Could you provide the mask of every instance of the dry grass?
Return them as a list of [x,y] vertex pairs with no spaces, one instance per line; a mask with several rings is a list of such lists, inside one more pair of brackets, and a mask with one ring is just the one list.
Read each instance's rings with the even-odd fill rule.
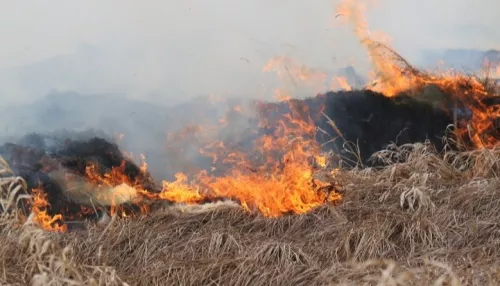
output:
[[[2,216],[0,242],[1,284],[70,285],[209,285],[488,285],[500,284],[500,185],[497,162],[500,157],[500,150],[486,150],[463,153],[447,153],[445,157],[436,155],[430,145],[414,144],[383,151],[377,154],[391,164],[381,170],[367,169],[340,172],[337,179],[345,186],[344,201],[337,207],[325,206],[309,214],[268,219],[256,214],[248,214],[230,204],[221,203],[216,207],[196,207],[194,212],[187,207],[172,207],[154,212],[152,216],[122,220],[113,218],[108,225],[88,225],[88,231],[60,234],[43,232],[31,224],[16,228],[14,217]],[[391,163],[402,156],[408,159],[405,163]]]

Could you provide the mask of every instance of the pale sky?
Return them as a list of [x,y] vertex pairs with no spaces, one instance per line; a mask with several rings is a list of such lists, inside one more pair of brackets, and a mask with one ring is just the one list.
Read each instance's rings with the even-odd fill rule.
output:
[[[240,94],[258,92],[265,80],[261,70],[269,58],[286,54],[304,65],[320,69],[334,69],[351,63],[362,67],[366,60],[362,49],[348,27],[342,27],[333,18],[335,8],[339,1],[323,0],[162,0],[110,0],[106,1],[90,0],[71,1],[65,0],[38,1],[34,0],[13,1],[1,0],[0,19],[0,96],[4,102],[23,101],[41,97],[52,88],[98,93],[117,92],[138,98],[165,97],[187,97],[199,94],[231,92]],[[422,49],[465,48],[500,49],[500,0],[379,0],[375,9],[368,11],[368,22],[372,30],[380,30],[389,35],[398,51],[411,58],[416,58]],[[83,43],[99,55],[93,57],[81,52]],[[62,55],[67,55],[55,62],[39,64]],[[239,58],[248,59],[249,63]]]

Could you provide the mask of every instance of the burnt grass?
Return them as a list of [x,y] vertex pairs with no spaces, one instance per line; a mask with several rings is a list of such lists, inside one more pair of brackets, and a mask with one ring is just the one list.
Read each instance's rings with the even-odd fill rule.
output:
[[[117,145],[102,138],[93,137],[86,140],[76,140],[62,137],[52,142],[51,146],[47,146],[48,138],[40,134],[29,134],[15,143],[6,143],[0,147],[0,156],[7,162],[14,173],[25,180],[28,190],[41,187],[47,195],[47,199],[50,204],[49,214],[61,214],[65,216],[76,216],[81,210],[81,206],[73,202],[64,194],[64,190],[49,173],[63,169],[82,177],[85,176],[87,166],[94,164],[97,168],[96,172],[102,176],[107,173],[111,172],[112,168],[119,168],[131,183],[140,182],[143,188],[153,192],[160,191],[150,174],[141,172],[139,166],[131,160],[125,157]],[[140,210],[129,205],[131,211]],[[89,217],[96,217],[92,213]]]
[[[376,160],[371,160],[372,154],[385,148],[392,143],[400,145],[411,143],[429,141],[440,151],[444,148],[443,138],[450,136],[449,125],[454,124],[453,110],[438,105],[446,96],[438,91],[436,97],[442,97],[435,101],[430,103],[408,95],[402,94],[393,98],[389,98],[382,94],[368,90],[330,92],[301,100],[292,100],[288,102],[260,104],[260,115],[272,122],[276,122],[285,114],[293,113],[294,117],[311,118],[318,130],[316,134],[316,140],[321,144],[324,151],[333,151],[342,157],[347,165],[375,166],[381,163]],[[266,132],[273,132],[272,128]]]

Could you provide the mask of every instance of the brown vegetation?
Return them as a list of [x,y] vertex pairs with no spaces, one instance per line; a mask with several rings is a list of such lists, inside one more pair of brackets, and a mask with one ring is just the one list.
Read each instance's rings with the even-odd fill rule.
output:
[[[498,149],[439,155],[427,144],[414,144],[383,151],[377,154],[388,160],[403,156],[408,158],[405,163],[392,163],[380,170],[368,169],[339,172],[337,178],[344,186],[344,199],[339,206],[324,206],[310,213],[269,219],[257,214],[247,214],[235,204],[223,203],[216,205],[185,207],[166,207],[147,217],[128,219],[113,218],[107,225],[88,225],[88,230],[68,233],[48,233],[27,222],[20,228],[16,216],[5,212],[1,218],[0,257],[3,270],[0,274],[0,284],[20,285],[31,283],[35,285],[214,285],[472,285],[496,284],[500,282],[499,247],[500,192],[498,174]],[[3,175],[2,188],[4,195],[18,184],[10,184],[16,177]],[[7,200],[5,195],[1,206],[7,209]]]

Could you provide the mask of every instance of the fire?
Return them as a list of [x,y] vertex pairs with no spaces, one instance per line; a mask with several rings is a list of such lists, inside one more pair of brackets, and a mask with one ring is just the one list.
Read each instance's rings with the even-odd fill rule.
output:
[[[404,93],[421,94],[425,87],[434,86],[445,94],[453,96],[450,102],[445,102],[445,99],[440,99],[444,103],[457,105],[462,104],[471,110],[472,118],[467,122],[459,122],[457,133],[461,136],[468,136],[472,142],[474,148],[487,148],[497,146],[500,141],[492,134],[497,132],[494,125],[494,120],[500,117],[500,109],[494,105],[490,107],[484,103],[485,98],[498,96],[498,90],[490,89],[477,79],[459,74],[438,74],[424,73],[413,67],[409,63],[386,44],[376,40],[372,37],[363,14],[365,7],[354,0],[345,0],[337,9],[337,13],[346,17],[352,25],[356,34],[366,49],[372,62],[376,78],[373,84],[367,88],[381,93],[386,96],[391,97]],[[454,107],[441,106],[451,112]]]
[[158,198],[173,201],[189,203],[197,203],[201,202],[204,198],[198,191],[189,186],[187,176],[182,173],[176,173],[176,180],[173,182],[163,181],[163,188],[162,192],[158,196]]
[[[94,199],[104,205],[111,205],[110,212],[111,215],[118,214],[121,216],[128,216],[126,209],[119,206],[125,203],[133,203],[137,205],[142,209],[148,210],[144,204],[144,199],[148,197],[148,192],[142,188],[140,179],[132,180],[125,174],[125,162],[124,162],[118,167],[113,167],[110,172],[101,175],[98,170],[99,166],[95,164],[89,164],[86,168],[86,180],[91,183],[85,191],[88,197]],[[147,164],[143,163],[139,170],[146,172]],[[68,180],[68,184],[72,181]],[[72,189],[69,184],[68,185],[70,189]]]
[[347,91],[351,91],[352,89],[350,85],[348,83],[346,78],[344,77],[337,77],[335,78],[341,88]]
[[290,95],[284,90],[282,89],[275,89],[274,94],[275,94],[274,98],[278,101],[283,102],[290,101],[288,100],[292,99]]
[[[131,215],[118,206],[127,201],[138,206],[144,214],[149,211],[146,201],[167,201],[190,204],[197,204],[222,198],[235,200],[247,211],[257,211],[267,217],[277,217],[287,213],[303,214],[325,204],[338,202],[343,199],[335,184],[335,175],[339,170],[327,171],[328,158],[321,153],[320,147],[315,139],[316,129],[306,106],[296,103],[286,89],[278,88],[274,90],[277,100],[289,103],[289,113],[279,120],[268,120],[271,115],[260,109],[263,117],[260,127],[266,132],[253,141],[251,150],[242,149],[224,140],[212,140],[220,128],[227,127],[234,115],[242,114],[244,110],[239,104],[229,109],[230,113],[219,120],[220,127],[211,126],[191,125],[175,133],[168,134],[169,159],[180,170],[173,181],[163,181],[160,193],[145,190],[139,180],[130,179],[125,173],[124,164],[102,175],[97,164],[91,164],[86,168],[85,179],[94,187],[87,192],[101,202],[110,202],[110,212],[125,217]],[[402,93],[421,94],[426,87],[434,86],[447,95],[453,95],[452,99],[440,99],[440,103],[463,104],[472,111],[472,118],[466,122],[459,122],[458,133],[463,136],[467,135],[475,147],[481,148],[497,146],[499,141],[489,131],[496,129],[492,120],[500,117],[500,108],[485,104],[483,99],[498,95],[477,79],[457,74],[444,74],[435,75],[417,70],[389,47],[389,37],[379,33],[377,41],[370,31],[362,13],[365,8],[354,0],[344,0],[335,13],[347,18],[353,26],[354,32],[366,49],[373,66],[374,83],[367,88],[391,97],[397,96]],[[317,88],[322,92],[324,87],[326,74],[299,64],[287,57],[278,57],[270,60],[262,70],[266,72],[275,71],[280,79],[285,79],[294,85],[303,84]],[[36,188],[33,192],[35,200],[32,209],[36,221],[46,230],[65,231],[67,226],[58,224],[62,219],[62,214],[51,216],[47,214],[48,205],[45,193]],[[192,151],[193,143],[199,153],[209,158],[212,166],[206,169],[191,165],[184,157]],[[346,91],[353,90],[344,77],[334,77],[340,87]],[[142,155],[141,173],[147,172],[147,163]],[[494,69],[500,77],[500,64]],[[82,212],[92,212],[87,207]],[[442,108],[453,109],[443,104]],[[220,99],[213,97],[213,103]]]
[[145,158],[144,154],[140,154],[141,159],[142,163],[141,164],[140,169],[142,173],[146,173],[147,171],[148,166],[146,160],[146,156]]
[[285,82],[289,82],[296,88],[301,84],[313,88],[315,92],[323,92],[324,86],[325,81],[326,83],[326,74],[323,72],[300,64],[288,57],[282,56],[270,59],[267,64],[263,68],[263,72],[275,72],[279,79]]
[[[176,202],[193,203],[220,198],[228,198],[239,202],[244,209],[255,210],[268,217],[276,217],[286,213],[294,213],[299,214],[307,212],[323,204],[337,201],[341,199],[341,195],[333,188],[331,182],[327,182],[315,177],[315,171],[327,165],[327,159],[320,154],[320,149],[314,138],[315,126],[303,106],[291,106],[291,112],[284,117],[275,127],[273,134],[260,136],[253,144],[254,148],[250,153],[231,148],[221,141],[212,142],[200,151],[210,157],[215,167],[221,174],[215,175],[205,169],[192,177],[192,181],[188,181],[188,177],[181,173],[177,174],[174,182],[163,181],[163,189],[158,198]],[[268,123],[264,119],[263,126]],[[315,169],[313,162],[319,167]]]
[[[379,38],[376,41],[368,29],[368,25],[364,17],[365,5],[354,0],[344,0],[338,7],[336,11],[336,15],[341,15],[347,19],[353,27],[355,35],[358,37],[362,45],[367,49],[368,55],[373,65],[376,78],[377,85],[371,89],[381,92],[387,96],[394,96],[403,91],[410,89],[414,84],[415,79],[410,76],[405,71],[404,67],[398,66],[395,62],[392,56],[400,56],[388,48],[387,44],[389,37],[380,32],[374,34]],[[402,56],[397,59],[402,61]]]
[[34,216],[34,222],[44,229],[49,231],[62,232],[67,231],[67,225],[61,222],[63,221],[63,217],[60,213],[53,216],[49,215],[47,211],[50,207],[50,205],[47,200],[47,196],[41,187],[32,189],[33,203],[32,201],[31,212]]
[[[165,200],[181,203],[193,204],[225,198],[239,202],[244,210],[257,211],[267,217],[277,217],[287,213],[302,214],[327,203],[339,202],[342,197],[334,183],[333,173],[326,172],[327,157],[321,154],[320,147],[315,138],[316,129],[306,105],[295,104],[293,100],[289,100],[290,112],[273,125],[269,121],[263,120],[261,127],[274,129],[271,134],[265,134],[254,139],[252,150],[241,150],[222,141],[215,141],[201,149],[200,153],[210,158],[214,166],[209,170],[203,170],[191,176],[178,172],[174,181],[163,181],[161,192],[155,193],[142,189],[140,181],[131,180],[125,173],[125,165],[113,168],[103,175],[99,172],[99,166],[95,164],[87,165],[85,176],[87,181],[92,183],[94,189],[85,191],[99,202],[108,202],[112,205],[110,213],[117,213],[123,217],[131,215],[118,207],[122,202],[132,202],[137,205],[144,206],[146,201]],[[196,127],[177,134],[180,140],[193,131],[202,130]],[[264,119],[273,114],[266,114],[270,110],[261,109]],[[233,111],[240,111],[241,107],[234,107]],[[112,192],[105,191],[112,187]]]
[[[163,181],[163,188],[160,194],[147,194],[149,199],[164,200],[193,204],[222,198],[231,199],[239,202],[243,208],[249,211],[256,210],[265,216],[276,217],[286,213],[302,214],[324,204],[338,201],[342,198],[331,182],[335,179],[331,178],[317,178],[316,173],[327,166],[327,158],[320,153],[320,148],[315,140],[315,126],[304,106],[295,106],[288,91],[278,87],[275,91],[276,99],[290,103],[290,112],[275,125],[271,125],[265,116],[261,123],[261,128],[274,128],[274,133],[260,136],[254,141],[252,150],[241,150],[227,142],[216,140],[210,142],[200,149],[201,154],[211,159],[212,168],[191,174],[177,173],[174,181]],[[280,79],[290,79],[294,84],[303,83],[313,86],[319,82],[324,85],[325,74],[300,65],[286,57],[280,57],[269,60],[263,71],[275,71]],[[194,130],[196,134],[218,132],[212,127],[198,127]],[[169,139],[185,140],[185,134],[192,134],[186,130]],[[242,106],[234,106],[230,112],[242,113]],[[224,127],[228,124],[227,115],[218,122]],[[201,143],[203,136],[198,136],[197,141]]]
[[273,136],[263,136],[256,140],[255,146],[259,146],[257,157],[261,158],[261,165],[254,163],[253,159],[245,154],[234,152],[229,153],[223,162],[230,162],[232,167],[225,176],[211,176],[205,171],[201,172],[192,183],[188,184],[185,175],[179,175],[174,183],[163,182],[165,187],[160,196],[176,202],[195,203],[205,199],[228,198],[238,201],[244,208],[255,209],[267,217],[276,217],[286,213],[294,213],[299,214],[307,212],[323,204],[337,201],[341,199],[341,195],[334,190],[329,182],[325,182],[314,177],[314,169],[310,161],[316,159],[319,166],[326,166],[326,158],[319,155],[319,147],[314,140],[314,125],[301,119],[299,114],[289,114],[280,123]]
[[[297,104],[292,100],[288,100],[291,111],[277,122],[267,120],[270,110],[260,109],[264,118],[261,128],[271,128],[272,133],[266,133],[254,139],[252,150],[241,150],[229,143],[222,141],[214,141],[201,149],[200,153],[211,159],[212,168],[189,175],[182,173],[177,173],[174,181],[163,181],[160,193],[143,189],[140,179],[129,178],[125,171],[125,162],[103,174],[95,162],[86,166],[84,182],[72,173],[57,174],[64,179],[64,186],[71,192],[76,189],[81,193],[82,201],[89,198],[94,201],[98,209],[109,208],[109,212],[124,217],[133,215],[120,206],[126,202],[139,206],[142,213],[148,213],[148,202],[165,200],[178,203],[195,204],[224,198],[236,201],[247,211],[256,211],[267,217],[277,217],[287,213],[302,214],[327,203],[339,202],[342,198],[334,182],[334,175],[326,170],[328,159],[321,153],[319,144],[315,140],[316,129],[306,106]],[[62,215],[49,216],[41,207],[46,207],[46,198],[43,192],[36,192],[38,208],[34,210],[41,225],[46,229],[65,230],[65,226],[53,226],[55,222],[62,219]],[[200,132],[204,128],[192,126],[172,136],[179,139],[189,138],[190,134]],[[147,172],[146,159],[142,156],[141,172]],[[93,210],[83,206],[80,213],[89,215]],[[241,106],[235,106],[232,111],[241,112]],[[72,199],[78,199],[74,194]]]

